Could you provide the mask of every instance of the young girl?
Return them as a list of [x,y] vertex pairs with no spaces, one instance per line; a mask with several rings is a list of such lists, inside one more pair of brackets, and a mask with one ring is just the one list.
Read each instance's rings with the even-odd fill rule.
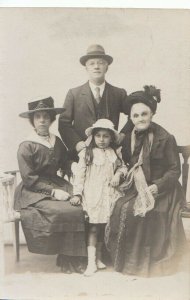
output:
[[111,121],[107,119],[100,119],[91,127],[87,128],[85,133],[88,137],[86,144],[88,146],[79,153],[79,161],[76,172],[74,182],[74,190],[72,199],[70,200],[72,205],[78,205],[81,201],[84,210],[87,215],[89,220],[88,243],[88,265],[84,275],[89,276],[93,275],[98,269],[102,269],[106,267],[101,261],[101,250],[103,242],[103,237],[100,236],[110,216],[111,209],[114,203],[122,195],[117,189],[121,178],[127,175],[127,168],[123,163],[120,152],[116,148],[116,141],[119,135]]

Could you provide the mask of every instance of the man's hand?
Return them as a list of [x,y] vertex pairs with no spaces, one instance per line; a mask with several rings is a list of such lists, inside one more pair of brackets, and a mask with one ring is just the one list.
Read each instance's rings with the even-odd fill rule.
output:
[[57,200],[61,200],[64,201],[68,200],[68,199],[70,196],[70,194],[62,190],[58,189],[54,189],[53,191],[53,195]]
[[121,145],[121,144],[123,141],[125,137],[125,134],[123,133],[119,133],[119,135],[116,141],[117,145]]
[[74,206],[79,206],[81,203],[81,197],[76,195],[74,196],[70,199],[70,204]]
[[116,173],[113,177],[110,183],[113,187],[114,187],[118,186],[120,181],[121,173]]
[[76,147],[76,151],[79,152],[83,149],[86,148],[86,145],[84,141],[81,141],[77,143],[75,149]]
[[153,184],[148,187],[148,188],[150,192],[154,195],[157,195],[158,193],[158,188],[156,184]]

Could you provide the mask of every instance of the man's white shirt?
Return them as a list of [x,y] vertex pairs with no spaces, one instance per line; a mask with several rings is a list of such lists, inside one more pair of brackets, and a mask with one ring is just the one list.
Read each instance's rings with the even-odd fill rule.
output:
[[102,97],[105,87],[105,80],[101,85],[97,85],[99,86],[93,84],[93,83],[89,81],[89,85],[95,99],[96,97],[96,93],[97,95],[96,88],[99,87],[100,89],[100,97]]

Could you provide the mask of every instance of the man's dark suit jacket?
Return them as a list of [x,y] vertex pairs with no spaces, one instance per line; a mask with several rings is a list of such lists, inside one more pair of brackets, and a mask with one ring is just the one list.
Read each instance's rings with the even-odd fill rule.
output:
[[[59,119],[59,131],[63,141],[70,151],[74,150],[77,143],[82,140],[86,140],[85,132],[86,128],[90,127],[97,119],[95,109],[93,102],[93,96],[88,82],[83,85],[69,90],[65,100],[64,106],[65,110]],[[114,124],[116,130],[118,127],[120,113],[127,113],[128,109],[127,104],[127,95],[125,90],[117,87],[115,87],[106,82],[105,88],[106,106],[107,107],[104,117],[110,119]]]

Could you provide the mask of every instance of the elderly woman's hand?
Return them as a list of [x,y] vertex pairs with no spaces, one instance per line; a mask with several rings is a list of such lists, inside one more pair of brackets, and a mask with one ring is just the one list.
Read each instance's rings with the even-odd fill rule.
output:
[[156,184],[153,184],[148,187],[148,188],[150,192],[154,195],[157,195],[158,193],[158,188]]
[[70,204],[74,206],[77,206],[81,204],[81,196],[80,195],[77,195],[73,196],[70,200]]
[[60,200],[65,201],[69,199],[70,195],[70,194],[60,189],[54,189],[52,193],[52,197],[53,196],[58,200]]

